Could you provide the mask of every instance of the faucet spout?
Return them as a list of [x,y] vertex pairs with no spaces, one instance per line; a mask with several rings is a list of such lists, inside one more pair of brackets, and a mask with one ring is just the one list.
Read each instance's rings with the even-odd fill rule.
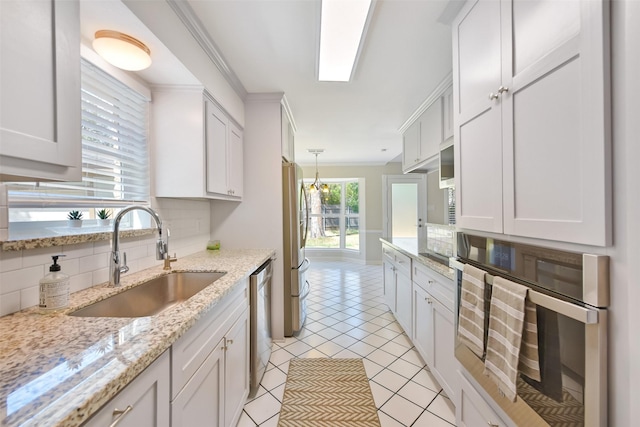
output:
[[126,207],[117,214],[114,220],[114,225],[112,237],[112,249],[110,259],[110,286],[120,286],[120,273],[125,273],[130,269],[126,264],[126,253],[124,253],[123,264],[121,261],[119,246],[119,232],[120,222],[123,216],[133,210],[141,210],[149,213],[154,220],[158,231],[158,240],[156,244],[156,259],[163,260],[167,255],[168,251],[167,244],[162,239],[162,221],[157,213],[153,209],[143,206],[136,205]]

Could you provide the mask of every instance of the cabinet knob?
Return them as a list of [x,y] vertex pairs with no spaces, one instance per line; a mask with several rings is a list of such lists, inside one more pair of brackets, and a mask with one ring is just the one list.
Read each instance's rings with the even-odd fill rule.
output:
[[428,280],[428,282],[431,286],[432,285],[436,282],[433,280]]
[[128,405],[124,410],[114,409],[112,416],[117,418],[111,423],[109,427],[115,427],[123,418],[125,416],[133,409],[133,405]]
[[499,425],[497,424],[495,424],[490,421],[486,423],[489,425],[487,426],[492,427],[499,427]]
[[502,93],[510,91],[508,87],[501,86],[498,90],[498,94],[502,94]]
[[227,338],[226,343],[229,345],[233,344],[233,340],[232,339],[228,339]]
[[494,100],[499,98],[499,94],[494,94],[493,92],[489,94],[489,100]]

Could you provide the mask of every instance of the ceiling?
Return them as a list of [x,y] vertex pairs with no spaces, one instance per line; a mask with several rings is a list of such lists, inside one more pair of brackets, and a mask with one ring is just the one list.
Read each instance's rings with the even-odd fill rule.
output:
[[[451,27],[442,23],[451,12],[451,0],[379,0],[375,3],[364,42],[352,80],[346,83],[316,81],[319,37],[320,0],[188,0],[189,5],[215,43],[221,55],[248,93],[285,92],[296,124],[296,162],[312,165],[314,158],[308,149],[325,149],[318,159],[319,164],[384,164],[398,158],[402,149],[401,127],[452,70]],[[120,1],[82,0],[81,12],[83,37],[91,41],[93,32],[102,28],[133,32],[140,37],[146,30],[155,65],[159,60],[163,65],[139,73],[140,77],[154,84],[193,84],[193,77]]]

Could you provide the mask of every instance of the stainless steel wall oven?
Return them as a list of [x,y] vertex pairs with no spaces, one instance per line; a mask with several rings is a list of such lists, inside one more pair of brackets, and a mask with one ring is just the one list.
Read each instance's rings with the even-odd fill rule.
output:
[[[456,317],[459,322],[463,271],[466,263],[486,272],[484,291],[484,345],[482,357],[468,347],[460,337],[456,336],[455,355],[463,367],[462,374],[487,398],[492,400],[494,409],[509,419],[517,426],[570,426],[603,427],[607,425],[607,315],[609,276],[607,256],[575,253],[458,233],[458,257],[450,259],[450,265],[457,270],[458,283]],[[527,287],[527,299],[535,305],[540,378],[538,382],[520,373],[517,377],[517,395],[514,401],[506,397],[485,373],[485,365],[492,285],[497,276]]]

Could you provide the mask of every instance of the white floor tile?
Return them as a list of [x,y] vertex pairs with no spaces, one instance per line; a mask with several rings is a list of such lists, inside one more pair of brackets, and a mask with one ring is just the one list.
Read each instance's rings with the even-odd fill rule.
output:
[[[402,355],[407,352],[408,348],[405,347],[392,341],[389,341],[389,342],[379,348],[385,351],[398,357]],[[284,348],[288,350],[288,347]]]
[[394,392],[396,392],[404,386],[408,381],[407,379],[396,373],[387,369],[382,370],[382,371],[372,378],[372,382],[373,381],[381,385]]
[[428,406],[434,399],[438,394],[435,392],[412,381],[410,381],[398,391],[398,394],[404,397],[419,406],[423,408],[427,408]]
[[290,344],[283,348],[286,350],[286,351],[296,356],[297,356],[308,351],[312,349],[312,347],[311,346],[300,341],[296,341],[296,342]]
[[328,356],[332,356],[336,354],[345,349],[344,347],[338,344],[333,341],[326,341],[326,342],[314,348],[317,350],[327,355]]
[[388,366],[387,368],[399,374],[408,379],[410,379],[416,375],[421,369],[421,368],[411,363],[399,358]]
[[246,404],[244,409],[254,422],[255,422],[259,425],[273,416],[279,413],[281,405],[279,401],[270,394],[266,393],[260,397]]
[[370,388],[375,402],[376,408],[380,409],[394,394],[393,392],[382,386],[374,382],[370,382]]
[[279,418],[279,416],[277,413],[276,415],[272,417],[266,421],[259,425],[261,426],[258,427],[277,427]]
[[442,396],[438,395],[431,404],[427,407],[427,411],[428,411],[442,418],[452,424],[455,424],[455,408],[453,404],[449,399]]
[[382,350],[378,349],[366,356],[366,358],[384,367],[386,367],[395,361],[397,357],[393,355]]
[[269,391],[278,401],[282,402],[285,388],[285,384],[283,384]]
[[332,356],[332,358],[360,358],[360,355],[357,354],[352,352],[347,349],[345,349]]
[[327,327],[325,327],[325,328],[317,332],[317,334],[327,339],[328,340],[330,340],[342,334],[338,331],[334,329]]
[[420,416],[424,409],[406,399],[401,396],[396,394],[387,401],[380,409],[382,411],[400,422],[406,426],[411,426],[414,421]]
[[370,335],[370,333],[361,329],[357,327],[346,332],[346,334],[350,336],[359,340],[363,339]]
[[327,342],[327,339],[317,334],[311,334],[299,340],[305,343],[312,347],[315,347],[324,343]]
[[270,369],[265,372],[260,385],[267,390],[271,390],[285,383],[286,381],[286,374],[278,368],[274,367],[275,368]]
[[380,421],[381,427],[406,427],[404,425],[380,411],[378,411],[378,416]]
[[362,357],[365,357],[371,353],[376,350],[376,348],[362,341],[359,341],[347,348],[350,350],[358,354]]
[[339,345],[345,348],[346,348],[358,342],[358,340],[346,334],[343,334],[338,336],[331,340],[331,342]]
[[363,340],[362,341],[377,348],[378,348],[387,343],[389,340],[380,336],[373,334],[371,334],[361,339]]
[[411,427],[451,427],[456,425],[448,422],[425,410],[423,413],[416,421]]
[[256,427],[256,425],[251,419],[246,412],[243,411],[243,412],[238,422],[237,427]]
[[287,361],[291,358],[294,357],[292,354],[287,351],[283,349],[279,349],[279,350],[272,351],[270,358],[270,363],[274,364],[274,365],[278,366]]
[[430,372],[425,369],[421,369],[411,380],[433,391],[438,392],[441,390],[441,386],[439,384]]

